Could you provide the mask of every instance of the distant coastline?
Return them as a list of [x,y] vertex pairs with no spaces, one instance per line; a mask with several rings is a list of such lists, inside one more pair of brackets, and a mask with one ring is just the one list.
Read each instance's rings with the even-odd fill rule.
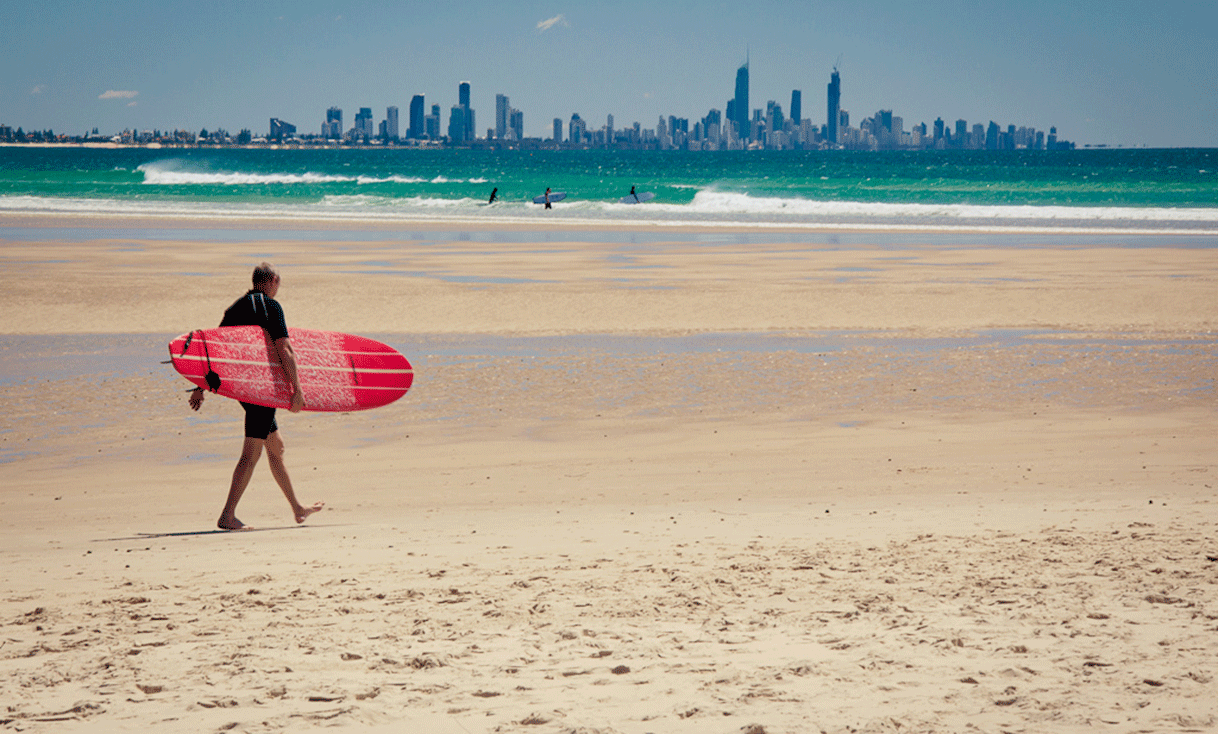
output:
[[[125,142],[81,140],[12,142],[0,140],[0,148],[54,148],[161,150],[293,150],[313,151],[322,150],[522,150],[570,151],[583,150],[636,150],[662,152],[674,152],[641,145],[629,147],[617,145],[611,147],[583,144],[559,143],[539,139],[507,142],[491,140],[452,145],[443,142],[405,143],[392,144],[339,142],[331,140],[323,141],[224,143]],[[1132,146],[1099,144],[1088,144],[1055,150],[1033,151],[1050,153],[1068,150],[1214,150],[1218,147],[1193,146],[1175,147]],[[786,149],[780,150],[749,146],[745,151],[792,152],[873,152],[881,153],[948,152],[931,148],[883,149],[859,151],[841,148]],[[700,150],[687,152],[712,153],[739,152],[724,150]],[[1007,152],[1029,152],[1024,147]]]

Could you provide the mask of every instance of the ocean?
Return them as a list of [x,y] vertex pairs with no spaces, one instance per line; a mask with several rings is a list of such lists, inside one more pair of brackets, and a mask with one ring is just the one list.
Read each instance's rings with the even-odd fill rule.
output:
[[[233,220],[264,218],[359,223],[449,222],[458,225],[544,225],[545,221],[585,227],[733,227],[860,231],[963,230],[987,232],[1056,231],[1071,233],[1218,236],[1218,149],[1028,151],[809,152],[485,151],[454,149],[106,149],[0,146],[0,213],[97,216],[116,215]],[[568,195],[550,211],[531,202],[548,188]],[[632,189],[656,194],[653,201],[638,206],[618,203]],[[492,189],[497,189],[497,203],[487,205]]]

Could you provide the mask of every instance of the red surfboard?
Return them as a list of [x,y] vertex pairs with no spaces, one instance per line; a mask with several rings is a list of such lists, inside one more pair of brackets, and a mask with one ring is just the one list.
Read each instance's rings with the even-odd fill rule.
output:
[[[296,359],[298,375],[305,398],[305,411],[354,411],[375,408],[391,403],[406,393],[413,381],[413,369],[405,357],[391,347],[370,338],[337,332],[290,328],[288,332]],[[257,326],[234,326],[192,331],[170,341],[169,348],[174,368],[195,385],[243,402],[278,408],[290,408],[291,386],[263,329]]]

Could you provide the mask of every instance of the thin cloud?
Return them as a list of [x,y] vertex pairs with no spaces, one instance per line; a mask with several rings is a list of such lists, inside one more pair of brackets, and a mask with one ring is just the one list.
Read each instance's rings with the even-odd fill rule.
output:
[[140,93],[137,91],[108,90],[99,96],[99,99],[131,99],[136,97]]
[[536,27],[539,32],[544,32],[549,30],[556,25],[560,25],[569,27],[569,24],[566,20],[564,14],[560,14],[552,18],[545,20],[539,22]]
[[34,87],[30,92],[31,95],[40,95],[44,93],[47,89],[45,85],[39,84]]

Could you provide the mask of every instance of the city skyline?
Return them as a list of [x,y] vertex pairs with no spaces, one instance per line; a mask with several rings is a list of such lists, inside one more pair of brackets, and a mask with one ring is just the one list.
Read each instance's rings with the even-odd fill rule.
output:
[[465,81],[458,83],[457,103],[451,107],[445,134],[440,104],[432,104],[428,115],[424,95],[412,95],[407,129],[401,130],[399,108],[390,104],[378,127],[372,108],[360,107],[350,127],[344,127],[342,108],[328,107],[318,133],[299,132],[297,126],[279,118],[270,118],[268,135],[256,134],[244,127],[236,136],[226,130],[125,130],[117,136],[98,132],[76,137],[50,131],[24,131],[0,123],[0,142],[113,142],[122,144],[215,145],[285,144],[324,145],[401,145],[583,147],[705,151],[761,149],[772,150],[1049,150],[1074,149],[1075,144],[1059,137],[1055,125],[1047,132],[1026,126],[972,123],[958,118],[954,124],[937,117],[932,126],[923,122],[906,131],[903,116],[883,109],[851,126],[849,110],[841,106],[841,75],[835,66],[826,87],[825,122],[802,114],[802,90],[792,90],[790,107],[785,110],[778,100],[767,100],[765,108],[751,108],[749,93],[749,65],[747,61],[736,72],[734,94],[727,100],[725,112],[714,108],[691,126],[689,118],[660,115],[654,128],[643,128],[639,122],[616,128],[612,113],[599,130],[573,112],[564,132],[563,118],[553,118],[550,138],[529,138],[524,134],[523,112],[511,106],[508,96],[496,93],[495,126],[479,137],[476,128],[476,112],[471,106],[472,83]]
[[[1027,126],[1001,125],[992,120],[985,124],[958,119],[953,123],[937,117],[932,126],[921,122],[906,130],[903,117],[883,109],[851,126],[849,110],[841,106],[842,88],[840,71],[835,67],[826,86],[824,123],[802,113],[802,90],[792,90],[790,107],[785,112],[779,100],[767,100],[765,109],[749,104],[749,62],[736,71],[734,93],[723,110],[713,108],[700,120],[660,115],[654,128],[645,128],[637,121],[623,128],[615,126],[614,114],[609,114],[604,127],[590,127],[577,111],[568,121],[554,117],[549,138],[525,136],[522,111],[511,106],[508,95],[495,94],[495,125],[480,137],[473,128],[476,112],[470,107],[471,84],[465,80],[458,85],[458,104],[451,106],[446,135],[442,133],[441,106],[433,103],[430,115],[425,115],[425,95],[412,96],[410,125],[399,139],[398,108],[391,105],[374,136],[370,108],[361,108],[352,127],[343,131],[341,109],[330,107],[318,135],[303,133],[298,138],[314,143],[321,141],[355,144],[442,144],[459,146],[494,140],[494,144],[545,143],[593,147],[619,147],[705,151],[756,149],[831,149],[872,150],[924,149],[1013,150],[1018,149],[1049,150],[1074,148],[1074,144],[1059,137],[1055,125],[1048,132]],[[268,141],[279,142],[296,137],[296,127],[277,118],[270,118]],[[247,129],[239,138],[247,144],[254,137]],[[125,135],[122,142],[136,142]]]
[[622,126],[637,121],[650,127],[663,114],[697,119],[713,108],[725,111],[733,71],[749,63],[750,111],[801,89],[804,116],[819,116],[827,74],[838,64],[851,81],[841,104],[857,117],[896,109],[909,125],[943,120],[1008,121],[1045,130],[1054,124],[1078,144],[1218,147],[1218,100],[1202,91],[1212,86],[1210,50],[1218,38],[1218,8],[1178,2],[1161,2],[1149,13],[1142,3],[1123,1],[1069,8],[1040,0],[981,8],[958,1],[856,8],[835,4],[773,2],[745,8],[675,2],[658,8],[631,0],[608,7],[545,3],[527,10],[477,2],[457,9],[412,2],[371,2],[345,14],[318,2],[269,2],[254,8],[226,2],[204,10],[176,1],[120,0],[116,7],[50,0],[43,7],[18,6],[0,36],[11,54],[0,72],[0,124],[78,135],[90,130],[251,128],[264,135],[270,117],[288,121],[303,133],[318,130],[318,110],[330,105],[352,111],[370,105],[379,118],[390,105],[406,111],[416,93],[441,106],[446,129],[457,81],[472,83],[471,110],[484,110],[476,136],[495,126],[495,94],[504,94],[524,116],[525,137],[549,138],[553,119],[577,112],[594,129],[612,113]]

